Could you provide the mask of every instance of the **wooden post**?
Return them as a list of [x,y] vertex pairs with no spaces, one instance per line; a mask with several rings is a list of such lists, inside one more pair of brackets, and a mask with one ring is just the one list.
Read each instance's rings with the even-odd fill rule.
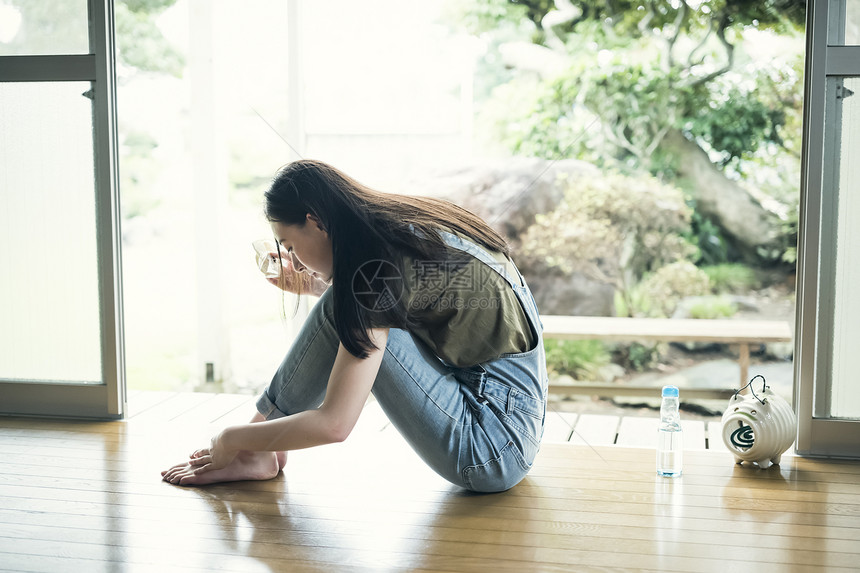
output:
[[743,388],[748,382],[750,357],[749,347],[748,343],[741,343],[739,347],[740,380],[740,384],[739,388]]
[[197,341],[196,382],[221,381],[227,376],[228,356],[222,306],[222,275],[220,251],[222,227],[220,223],[221,214],[226,205],[227,193],[224,144],[218,129],[218,90],[213,35],[215,3],[208,0],[189,0],[190,51],[189,64],[191,88],[191,117],[192,185],[194,193],[194,216],[195,240],[193,253],[197,280]]

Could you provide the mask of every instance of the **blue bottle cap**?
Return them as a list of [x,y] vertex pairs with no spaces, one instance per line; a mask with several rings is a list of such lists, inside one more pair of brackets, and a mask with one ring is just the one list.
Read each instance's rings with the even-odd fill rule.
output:
[[679,389],[675,386],[668,385],[663,387],[662,392],[662,397],[666,398],[667,397],[679,397]]

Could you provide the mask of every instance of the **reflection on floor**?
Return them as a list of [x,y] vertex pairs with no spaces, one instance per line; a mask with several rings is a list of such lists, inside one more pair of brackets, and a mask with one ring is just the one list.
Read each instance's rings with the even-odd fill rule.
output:
[[[253,412],[253,396],[156,393],[132,397],[129,421],[102,423],[0,417],[0,569],[18,571],[391,571],[578,571],[597,568],[705,571],[855,570],[860,560],[860,464],[785,456],[781,466],[765,470],[736,466],[728,453],[694,448],[685,453],[684,477],[673,480],[655,476],[653,447],[621,445],[652,433],[646,422],[629,422],[627,416],[605,424],[605,432],[589,418],[560,416],[548,424],[547,439],[527,479],[503,494],[472,495],[446,483],[423,464],[371,404],[353,435],[344,443],[290,453],[285,473],[268,482],[246,482],[185,489],[160,482],[158,471],[183,458],[222,426],[246,421]],[[614,446],[599,444],[597,436],[614,433]]]

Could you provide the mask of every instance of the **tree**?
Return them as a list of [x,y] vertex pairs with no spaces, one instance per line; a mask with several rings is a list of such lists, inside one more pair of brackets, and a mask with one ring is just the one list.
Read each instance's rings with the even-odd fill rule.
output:
[[121,62],[127,66],[142,71],[164,73],[178,77],[182,75],[185,65],[184,56],[164,38],[155,21],[156,17],[168,8],[175,4],[177,0],[119,0],[115,6],[115,22],[118,45],[118,54]]
[[[720,251],[755,264],[777,260],[791,242],[789,207],[775,210],[762,205],[762,195],[749,185],[752,164],[771,169],[779,183],[763,190],[785,203],[791,188],[796,196],[797,181],[791,180],[799,163],[800,56],[777,62],[760,62],[743,50],[746,37],[767,34],[798,39],[806,8],[804,0],[690,0],[532,1],[473,0],[461,7],[460,20],[470,31],[485,38],[505,37],[499,49],[507,64],[521,72],[495,90],[491,109],[501,110],[499,138],[516,153],[547,158],[575,157],[626,171],[646,171],[684,187],[696,212],[693,221],[698,230],[718,228],[727,242]],[[721,237],[702,237],[703,256]],[[518,109],[505,108],[504,101],[517,101]]]
[[630,314],[636,306],[631,298],[635,286],[643,275],[679,261],[685,262],[692,248],[679,234],[689,226],[690,211],[677,187],[665,185],[648,175],[633,177],[608,172],[597,177],[581,176],[572,179],[565,177],[558,182],[565,187],[563,198],[552,212],[538,215],[523,237],[519,254],[529,261],[528,267],[543,266],[547,269],[558,269],[565,273],[580,273],[589,278],[612,286]]
[[[10,8],[16,12],[18,26],[13,37],[5,45],[0,43],[0,54],[43,54],[62,53],[72,47],[86,52],[88,44],[87,32],[88,22],[85,4],[42,0],[9,0]],[[176,0],[118,0],[115,5],[115,22],[119,61],[130,69],[163,73],[180,76],[184,67],[184,58],[164,37],[154,22],[156,17],[176,2]]]

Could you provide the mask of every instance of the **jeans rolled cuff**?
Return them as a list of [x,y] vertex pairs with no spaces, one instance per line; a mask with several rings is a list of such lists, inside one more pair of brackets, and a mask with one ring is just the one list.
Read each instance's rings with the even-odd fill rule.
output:
[[267,420],[272,420],[284,417],[287,415],[280,411],[272,400],[268,396],[267,392],[263,392],[258,399],[256,403],[256,407],[259,413]]

